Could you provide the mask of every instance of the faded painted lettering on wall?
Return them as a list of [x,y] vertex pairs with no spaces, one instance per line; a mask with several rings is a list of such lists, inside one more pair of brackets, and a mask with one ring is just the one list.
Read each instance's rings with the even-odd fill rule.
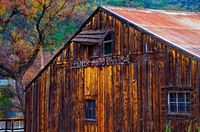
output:
[[72,68],[78,68],[87,67],[92,66],[90,67],[101,66],[113,65],[122,64],[128,64],[130,63],[130,59],[129,56],[114,56],[112,57],[96,58],[97,59],[88,60],[90,59],[82,60],[78,60],[74,61],[71,67]]

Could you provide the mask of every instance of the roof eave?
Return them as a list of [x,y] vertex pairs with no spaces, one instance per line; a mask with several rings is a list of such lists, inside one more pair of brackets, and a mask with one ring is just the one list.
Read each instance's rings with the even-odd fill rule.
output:
[[200,61],[200,56],[199,56],[195,54],[193,54],[187,50],[177,45],[172,42],[171,42],[160,36],[148,30],[147,29],[140,26],[135,23],[134,23],[123,17],[108,9],[104,6],[99,6],[93,13],[82,25],[77,32],[72,35],[72,36],[63,47],[49,62],[37,75],[25,88],[25,92],[27,89],[32,83],[33,82],[48,68],[48,65],[49,67],[62,52],[66,47],[67,46],[72,42],[72,40],[83,28],[92,18],[99,10],[102,10],[106,12],[111,14],[112,15],[128,24],[137,28],[142,31],[148,33],[146,34],[152,35],[161,40],[165,42],[171,46],[176,48],[182,51],[183,52],[187,53],[189,56],[199,61]]
[[55,54],[53,58],[46,64],[48,65],[45,65],[45,66],[34,78],[30,83],[27,83],[29,84],[25,86],[25,93],[26,91],[30,86],[32,83],[33,82],[48,68],[56,59],[63,51],[68,45],[69,47],[69,45],[72,41],[73,38],[80,32],[81,32],[81,31],[86,24],[92,19],[95,14],[99,11],[100,7],[98,7],[92,14],[81,26],[72,36],[70,39],[69,37],[69,39],[63,47],[64,48],[61,48],[59,52]]
[[168,44],[167,46],[170,46],[184,53],[190,57],[196,60],[200,61],[200,56],[196,54],[192,53],[186,49],[172,42],[157,34],[135,23],[120,15],[116,13],[111,10],[110,10],[104,6],[101,6],[100,9],[101,9],[107,13],[108,13],[113,16],[132,26],[135,27],[141,31],[146,33],[150,35],[152,35],[156,38]]

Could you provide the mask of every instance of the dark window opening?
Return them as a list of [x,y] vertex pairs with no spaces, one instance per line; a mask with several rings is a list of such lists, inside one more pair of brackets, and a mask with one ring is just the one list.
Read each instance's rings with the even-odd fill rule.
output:
[[112,55],[112,46],[113,40],[112,39],[112,35],[110,32],[109,35],[108,33],[104,39],[103,46],[103,54],[104,56],[111,55]]
[[186,114],[190,113],[190,96],[188,92],[170,92],[168,95],[168,103],[169,113],[173,113]]
[[112,42],[108,42],[110,43],[104,43],[104,50],[103,51],[104,55],[111,55],[112,53]]
[[85,119],[90,120],[95,120],[96,118],[96,105],[95,100],[86,100],[85,103]]
[[112,40],[112,37],[111,32],[109,35],[108,33],[104,39],[104,41]]
[[98,57],[99,55],[99,47],[97,46],[89,46],[88,51],[89,49],[89,57]]

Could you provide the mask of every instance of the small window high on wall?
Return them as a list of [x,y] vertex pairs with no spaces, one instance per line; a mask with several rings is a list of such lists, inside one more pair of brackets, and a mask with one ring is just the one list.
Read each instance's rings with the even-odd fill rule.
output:
[[190,96],[189,92],[169,92],[168,95],[168,110],[169,114],[190,114]]
[[113,41],[112,37],[112,33],[108,33],[105,37],[103,43],[103,55],[106,56],[112,55],[112,45]]
[[88,120],[96,120],[96,105],[95,100],[85,100],[85,119]]
[[83,31],[76,35],[72,40],[76,44],[84,45],[87,46],[87,51],[88,57],[93,58],[97,57],[106,56],[112,55],[113,43],[114,30],[112,29],[100,29],[98,30],[89,30]]
[[88,46],[89,57],[98,57],[99,55],[100,50],[98,45],[94,45],[96,46]]

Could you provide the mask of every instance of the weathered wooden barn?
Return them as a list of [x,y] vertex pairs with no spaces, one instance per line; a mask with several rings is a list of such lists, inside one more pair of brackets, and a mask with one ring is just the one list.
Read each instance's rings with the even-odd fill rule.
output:
[[26,88],[26,103],[25,112],[26,132],[62,132],[66,131],[71,132],[140,132],[160,132],[164,131],[167,125],[171,126],[171,130],[175,132],[185,132],[190,127],[193,132],[200,126],[200,14],[196,13],[190,13],[154,10],[125,8],[121,7],[103,7],[98,8],[68,42]]

